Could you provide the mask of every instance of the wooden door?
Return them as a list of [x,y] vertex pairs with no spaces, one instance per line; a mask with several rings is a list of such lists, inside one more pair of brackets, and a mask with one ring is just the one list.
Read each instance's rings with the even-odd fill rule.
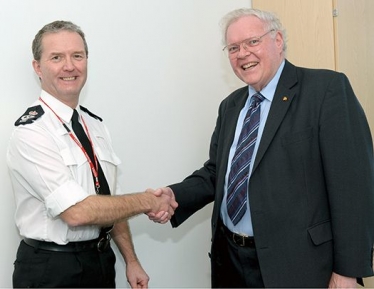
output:
[[335,27],[336,49],[336,70],[343,72],[348,76],[357,96],[359,99],[364,109],[370,125],[373,136],[374,134],[374,91],[373,87],[374,83],[374,22],[373,18],[374,8],[374,0],[334,0],[334,4],[336,11],[336,17],[334,17]]
[[315,0],[311,1],[305,0],[252,0],[252,7],[273,12],[278,16],[286,29],[288,49],[287,50],[287,59],[295,65],[314,68],[320,68],[335,69],[335,59],[334,52],[335,48],[334,39],[333,19],[332,15],[333,11],[332,5],[332,0]]

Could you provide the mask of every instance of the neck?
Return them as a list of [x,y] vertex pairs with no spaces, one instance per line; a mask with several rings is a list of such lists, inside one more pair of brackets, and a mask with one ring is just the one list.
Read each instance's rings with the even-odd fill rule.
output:
[[72,108],[73,109],[75,109],[77,106],[79,102],[79,94],[69,94],[63,95],[51,92],[47,90],[42,88],[45,91],[59,101]]

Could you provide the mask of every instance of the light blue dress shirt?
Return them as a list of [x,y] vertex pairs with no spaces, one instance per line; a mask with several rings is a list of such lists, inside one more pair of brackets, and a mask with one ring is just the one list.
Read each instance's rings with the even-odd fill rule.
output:
[[[249,202],[247,202],[247,209],[242,219],[235,226],[232,222],[227,213],[227,182],[230,171],[232,159],[234,155],[245,116],[250,105],[250,99],[256,92],[252,87],[248,86],[248,90],[249,92],[247,100],[239,115],[236,127],[234,139],[229,152],[227,169],[225,178],[224,195],[221,208],[221,215],[223,222],[228,229],[233,232],[249,236],[254,236],[251,218]],[[265,88],[264,88],[259,92],[265,97],[260,106],[260,121],[257,139],[252,157],[252,159],[249,170],[249,176],[251,176],[253,166],[261,139],[265,125],[278,82],[285,63],[285,61],[283,61],[274,77]]]

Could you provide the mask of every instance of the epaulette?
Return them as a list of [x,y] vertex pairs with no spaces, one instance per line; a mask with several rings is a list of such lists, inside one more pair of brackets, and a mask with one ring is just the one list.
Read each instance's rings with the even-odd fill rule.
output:
[[17,120],[14,125],[16,126],[28,124],[32,123],[37,119],[41,117],[44,113],[44,111],[40,104],[36,106],[30,107],[29,107],[23,115],[19,118]]
[[99,121],[103,121],[102,118],[101,118],[98,116],[89,111],[88,109],[80,105],[80,109],[88,114],[92,117],[99,120]]

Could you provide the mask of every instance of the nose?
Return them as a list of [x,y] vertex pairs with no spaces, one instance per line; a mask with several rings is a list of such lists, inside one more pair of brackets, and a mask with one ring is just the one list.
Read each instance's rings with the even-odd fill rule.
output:
[[70,71],[74,70],[75,67],[72,59],[68,57],[66,59],[65,57],[65,62],[63,68],[65,70]]
[[242,43],[240,43],[239,47],[239,51],[237,55],[237,58],[242,58],[250,55],[251,53],[248,48],[243,41]]

